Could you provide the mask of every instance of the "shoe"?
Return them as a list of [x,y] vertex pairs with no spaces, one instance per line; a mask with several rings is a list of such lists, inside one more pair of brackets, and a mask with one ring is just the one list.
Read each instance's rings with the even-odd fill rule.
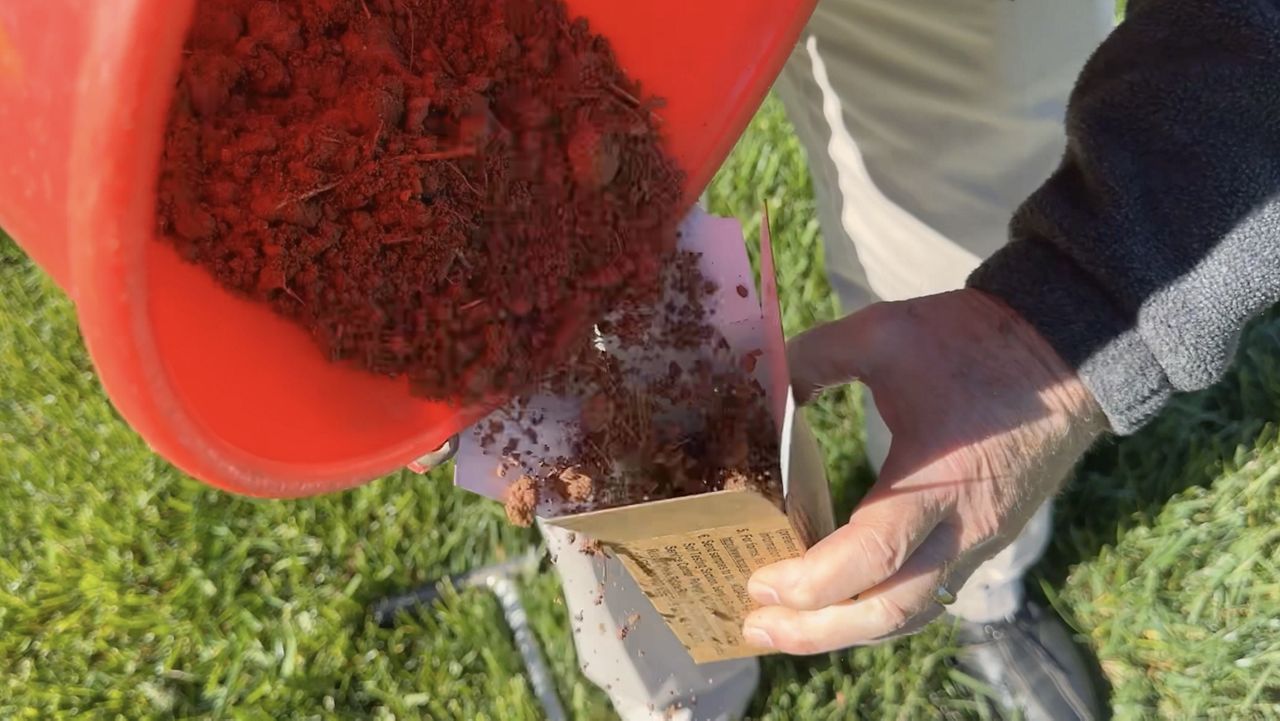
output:
[[1103,717],[1100,695],[1089,673],[1084,659],[1063,622],[1034,603],[1026,602],[1014,616],[1004,621],[978,623],[959,620],[956,639],[960,649],[956,660],[961,670],[993,689],[1008,718],[1020,718],[1029,721],[1092,721]]

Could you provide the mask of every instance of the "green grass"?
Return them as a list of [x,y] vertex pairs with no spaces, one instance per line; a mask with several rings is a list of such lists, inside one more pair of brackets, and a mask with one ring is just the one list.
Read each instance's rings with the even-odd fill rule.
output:
[[[495,603],[483,592],[449,597],[423,620],[384,632],[366,621],[365,605],[388,591],[494,560],[537,541],[535,534],[508,527],[498,506],[454,491],[443,472],[423,479],[403,473],[337,496],[296,502],[251,502],[205,488],[151,455],[105,401],[77,333],[71,306],[8,240],[0,240],[0,717],[534,719],[539,715]],[[1061,502],[1054,544],[1032,582],[1067,615],[1102,664],[1116,718],[1280,718],[1280,432],[1266,421],[1280,416],[1280,321],[1267,318],[1250,331],[1237,369],[1218,388],[1180,400],[1147,431],[1094,452]],[[979,718],[984,708],[971,682],[948,668],[948,629],[939,627],[913,638],[879,647],[802,660],[770,659],[752,714],[768,719]],[[837,312],[823,278],[820,243],[804,160],[777,103],[769,101],[709,192],[713,211],[752,220],[763,199],[773,208],[787,327],[793,333]],[[555,667],[561,695],[577,719],[611,718],[605,700],[577,674],[564,609],[554,577],[546,573],[524,587],[536,630]],[[847,509],[867,482],[852,391],[826,399],[810,414],[827,451],[840,505]]]

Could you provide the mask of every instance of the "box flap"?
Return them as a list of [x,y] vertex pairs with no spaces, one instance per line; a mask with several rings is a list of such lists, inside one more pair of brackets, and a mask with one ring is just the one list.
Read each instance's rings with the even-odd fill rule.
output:
[[555,524],[610,544],[625,544],[639,539],[682,534],[693,534],[706,529],[727,526],[745,526],[760,522],[776,525],[783,514],[775,503],[755,490],[731,490],[657,501],[620,508],[577,514],[556,519]]
[[765,352],[770,382],[767,387],[775,391],[770,399],[776,417],[781,417],[780,465],[785,509],[809,546],[834,531],[834,514],[823,455],[811,431],[803,420],[802,411],[796,405],[790,381],[790,376],[772,246],[770,218],[767,205],[763,208],[760,235],[761,297],[762,332],[765,340]]
[[785,440],[789,436],[783,429],[787,406],[790,401],[790,372],[787,360],[786,343],[783,325],[771,237],[771,230],[767,204],[763,209],[759,247],[760,255],[761,299],[760,303],[761,335],[764,345],[764,358],[768,381],[764,383],[774,417],[778,424]]

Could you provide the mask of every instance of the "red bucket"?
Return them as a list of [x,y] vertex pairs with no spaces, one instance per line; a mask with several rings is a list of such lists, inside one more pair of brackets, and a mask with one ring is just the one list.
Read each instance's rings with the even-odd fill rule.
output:
[[[0,224],[75,301],[82,331],[103,386],[120,412],[157,452],[200,480],[237,493],[268,497],[297,497],[352,487],[383,475],[434,449],[484,411],[414,399],[403,380],[384,378],[328,362],[305,332],[262,306],[227,294],[199,267],[181,261],[171,246],[154,239],[157,174],[168,110],[196,0],[46,0],[0,3]],[[662,112],[670,150],[689,175],[688,197],[699,194],[730,150],[774,80],[814,6],[816,0],[569,0],[570,9],[612,40],[624,66],[651,94],[667,100]]]

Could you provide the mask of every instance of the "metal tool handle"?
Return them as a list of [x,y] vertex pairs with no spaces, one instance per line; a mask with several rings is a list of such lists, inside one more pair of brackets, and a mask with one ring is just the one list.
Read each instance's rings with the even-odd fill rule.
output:
[[386,629],[392,628],[396,625],[397,619],[402,613],[414,614],[421,609],[429,607],[440,597],[441,583],[432,583],[400,595],[382,599],[372,608],[372,617],[379,627]]
[[513,633],[516,645],[522,657],[532,689],[542,706],[549,721],[566,721],[567,717],[556,691],[552,676],[529,625],[527,614],[520,599],[516,585],[509,577],[496,575],[489,578],[488,585],[498,599],[508,625]]
[[498,600],[507,624],[513,634],[515,643],[523,661],[531,687],[549,721],[567,721],[567,716],[557,694],[552,676],[529,625],[527,614],[520,599],[515,577],[532,572],[537,567],[540,557],[537,549],[531,549],[519,557],[499,565],[478,569],[428,584],[403,594],[381,600],[372,608],[372,617],[379,626],[385,628],[393,628],[401,613],[417,613],[438,599],[446,581],[458,588],[484,587],[491,591]]
[[383,628],[395,627],[397,617],[402,613],[414,614],[429,607],[439,598],[446,583],[460,590],[480,586],[489,586],[489,579],[498,576],[511,577],[535,572],[541,557],[537,548],[531,548],[517,557],[502,563],[469,571],[442,579],[438,579],[405,593],[380,600],[372,609],[371,613],[376,623]]

